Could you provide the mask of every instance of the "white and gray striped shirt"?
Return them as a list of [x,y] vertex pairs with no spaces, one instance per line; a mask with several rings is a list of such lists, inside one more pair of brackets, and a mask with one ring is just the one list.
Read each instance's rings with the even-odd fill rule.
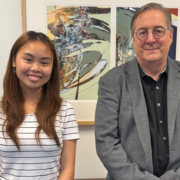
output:
[[60,111],[57,113],[56,118],[55,127],[61,146],[62,147],[57,146],[55,141],[49,137],[42,131],[40,133],[40,138],[41,146],[37,144],[35,137],[35,132],[38,124],[36,118],[34,114],[25,115],[25,119],[20,127],[17,132],[19,138],[20,146],[20,152],[18,151],[16,146],[9,137],[3,137],[2,130],[2,125],[5,119],[5,115],[0,108],[0,179],[3,180],[57,180],[60,175],[60,163],[61,153],[63,146],[63,140],[79,139],[78,127],[73,108],[71,104],[67,101],[63,101]]

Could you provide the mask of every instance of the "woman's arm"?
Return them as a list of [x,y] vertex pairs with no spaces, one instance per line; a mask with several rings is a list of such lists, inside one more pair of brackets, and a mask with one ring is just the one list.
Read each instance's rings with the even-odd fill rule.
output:
[[75,162],[76,146],[76,140],[64,140],[63,143],[63,148],[61,156],[61,172],[60,176],[58,180],[74,180],[74,172]]

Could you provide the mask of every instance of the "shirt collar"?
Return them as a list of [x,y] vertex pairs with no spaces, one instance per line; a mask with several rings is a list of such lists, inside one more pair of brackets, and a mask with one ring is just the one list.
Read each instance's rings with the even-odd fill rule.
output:
[[[138,62],[138,66],[141,79],[142,78],[145,76],[148,76],[143,70]],[[161,73],[161,74],[165,72],[167,75],[167,68],[168,70],[167,65],[166,63],[166,65]]]

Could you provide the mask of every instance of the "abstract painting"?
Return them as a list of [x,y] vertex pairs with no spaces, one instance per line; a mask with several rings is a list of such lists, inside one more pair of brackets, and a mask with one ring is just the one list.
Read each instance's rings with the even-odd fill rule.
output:
[[57,53],[61,71],[60,75],[61,83],[60,89],[61,97],[65,99],[72,100],[97,100],[97,96],[98,82],[100,77],[109,70],[110,58],[110,43],[111,21],[110,23],[111,15],[111,7],[101,7],[79,6],[63,6],[56,4],[46,5],[46,18],[47,35],[52,41],[55,47]]

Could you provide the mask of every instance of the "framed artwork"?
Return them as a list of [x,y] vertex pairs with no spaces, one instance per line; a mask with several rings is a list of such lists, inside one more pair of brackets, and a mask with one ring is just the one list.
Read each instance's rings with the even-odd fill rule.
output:
[[48,36],[52,41],[56,50],[60,64],[61,72],[61,88],[60,93],[62,98],[69,100],[97,100],[97,96],[98,82],[99,78],[103,74],[109,70],[110,52],[110,25],[111,9],[110,7],[80,6],[63,6],[59,4],[46,4],[46,31]]

